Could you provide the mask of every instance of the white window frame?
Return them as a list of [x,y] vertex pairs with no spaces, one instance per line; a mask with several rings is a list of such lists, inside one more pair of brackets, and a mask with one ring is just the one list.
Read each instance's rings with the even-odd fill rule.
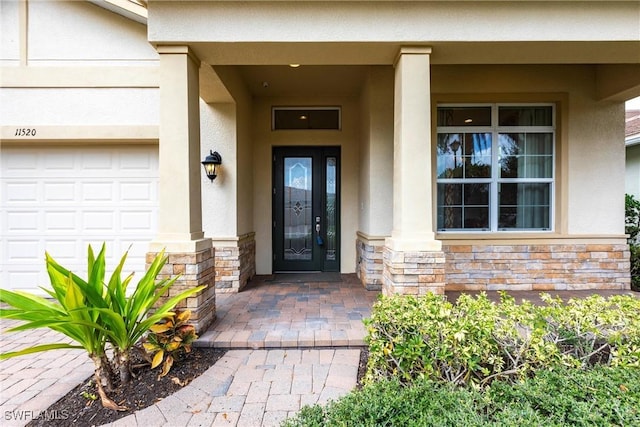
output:
[[[436,108],[458,108],[491,107],[491,126],[438,126],[436,121],[436,142],[439,134],[462,133],[491,133],[491,178],[436,178],[437,184],[447,183],[454,184],[490,184],[489,197],[489,229],[473,229],[465,228],[445,229],[436,227],[438,233],[514,233],[553,233],[555,228],[555,190],[557,157],[556,152],[556,113],[557,109],[555,103],[439,103]],[[501,178],[499,140],[499,135],[505,133],[552,133],[552,166],[550,178]],[[499,217],[498,215],[499,209],[498,188],[500,183],[548,183],[550,187],[549,204],[549,228],[498,228]],[[499,126],[499,107],[539,107],[552,107],[552,126]],[[438,202],[437,185],[436,186],[436,222],[438,217],[437,212],[439,208]]]

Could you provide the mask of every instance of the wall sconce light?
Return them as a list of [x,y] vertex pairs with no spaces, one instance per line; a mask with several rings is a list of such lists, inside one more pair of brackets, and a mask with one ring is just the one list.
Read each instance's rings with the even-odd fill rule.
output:
[[210,150],[210,155],[206,156],[206,158],[201,162],[204,168],[206,174],[208,178],[212,181],[216,178],[217,174],[216,173],[216,166],[221,164],[221,157],[219,153],[214,151]]

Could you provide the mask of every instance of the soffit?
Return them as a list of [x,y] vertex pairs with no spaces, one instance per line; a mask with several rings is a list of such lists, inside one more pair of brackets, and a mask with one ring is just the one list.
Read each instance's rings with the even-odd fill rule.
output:
[[278,96],[330,97],[355,96],[359,95],[366,71],[366,67],[360,66],[302,66],[295,68],[279,65],[281,66],[242,66],[237,68],[249,91],[255,96],[273,97]]

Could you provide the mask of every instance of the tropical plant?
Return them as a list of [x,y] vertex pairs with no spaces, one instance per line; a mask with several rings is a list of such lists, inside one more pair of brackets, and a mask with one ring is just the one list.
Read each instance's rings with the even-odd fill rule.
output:
[[[170,298],[156,308],[156,304],[174,283],[177,277],[156,281],[156,278],[167,261],[163,251],[157,255],[131,295],[126,295],[127,287],[133,277],[133,273],[121,281],[121,273],[128,253],[124,254],[108,282],[105,282],[106,267],[105,256],[106,248],[104,244],[97,257],[90,245],[88,249],[88,279],[84,280],[60,265],[47,252],[46,265],[52,289],[42,288],[54,301],[21,291],[0,290],[0,300],[12,308],[0,308],[0,316],[25,322],[10,331],[16,331],[40,328],[48,328],[68,336],[75,343],[57,343],[37,345],[17,351],[0,354],[0,360],[32,353],[57,349],[84,349],[94,363],[96,384],[103,406],[118,410],[126,409],[109,399],[106,392],[114,389],[114,377],[113,366],[119,373],[120,384],[130,381],[130,356],[136,344],[149,329],[153,325],[165,317],[173,315],[172,310],[178,302],[202,290],[204,286],[188,289]],[[107,343],[113,348],[113,360],[107,357]]]
[[195,329],[193,325],[187,323],[192,313],[188,310],[177,312],[156,324],[150,327],[150,331],[143,344],[144,349],[153,356],[151,363],[152,369],[162,364],[162,368],[159,378],[165,376],[170,370],[173,364],[174,360],[178,359],[183,353],[189,353],[193,342],[197,337]]

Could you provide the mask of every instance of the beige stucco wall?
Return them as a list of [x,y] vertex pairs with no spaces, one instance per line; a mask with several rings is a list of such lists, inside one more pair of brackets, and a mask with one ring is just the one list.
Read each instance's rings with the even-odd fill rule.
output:
[[19,15],[18,2],[3,2],[0,2],[0,40],[3,40],[0,44],[0,65],[18,65],[20,57]]
[[157,88],[1,88],[0,93],[0,125],[53,125],[60,126],[79,125],[83,126],[100,125],[129,126],[134,125],[157,125],[159,121],[159,92]]
[[[611,8],[604,2],[556,1],[543,3],[518,1],[490,2],[418,1],[409,2],[393,1],[380,2],[348,1],[332,2],[329,8],[326,2],[271,1],[251,2],[178,2],[172,3],[150,1],[149,6],[150,40],[181,39],[208,41],[260,41],[279,40],[326,41],[398,40],[403,41],[427,40],[431,41],[506,40],[598,40],[605,33],[616,39],[623,40],[637,38],[638,3],[631,2]],[[466,25],[459,26],[462,19]],[[188,26],[180,25],[186,21]]]
[[[0,126],[40,126],[39,133],[45,138],[44,126],[59,126],[55,132],[46,132],[50,139],[73,139],[73,135],[91,135],[93,127],[114,126],[112,134],[135,139],[140,136],[140,126],[145,127],[145,135],[149,136],[151,127],[157,127],[159,122],[159,56],[146,39],[146,27],[88,2],[80,1],[3,1],[0,5],[0,46],[1,85],[0,92]],[[102,129],[96,128],[93,139],[110,138]]]
[[85,65],[89,62],[115,65],[140,64],[158,60],[156,50],[146,41],[146,27],[140,24],[84,1],[65,1],[61,2],[39,1],[28,1],[28,10],[29,30],[28,37],[28,60],[34,65]]
[[234,103],[217,103],[207,104],[201,100],[201,157],[208,155],[210,150],[218,151],[222,158],[222,163],[218,177],[212,182],[203,174],[202,192],[203,208],[203,228],[206,236],[216,240],[238,237],[254,231],[253,220],[253,151],[252,128],[254,121],[252,114],[252,99],[244,84],[233,69],[221,68],[216,71],[233,98]]
[[359,231],[369,236],[389,236],[392,228],[393,196],[393,189],[390,184],[393,178],[393,68],[389,66],[377,66],[369,68],[363,88],[361,103],[361,122],[360,181],[359,194],[360,198],[359,215]]
[[[320,97],[316,98],[256,98],[254,104],[253,119],[254,144],[253,149],[254,171],[254,223],[256,235],[256,274],[270,274],[272,267],[272,225],[271,221],[272,199],[272,146],[302,146],[307,145],[330,146],[341,146],[341,273],[351,273],[355,272],[355,238],[358,227],[359,185],[360,173],[359,154],[360,128],[359,119],[360,109],[358,104],[359,100],[354,98]],[[342,106],[342,131],[306,131],[302,130],[290,131],[271,131],[271,108],[273,106]]]

